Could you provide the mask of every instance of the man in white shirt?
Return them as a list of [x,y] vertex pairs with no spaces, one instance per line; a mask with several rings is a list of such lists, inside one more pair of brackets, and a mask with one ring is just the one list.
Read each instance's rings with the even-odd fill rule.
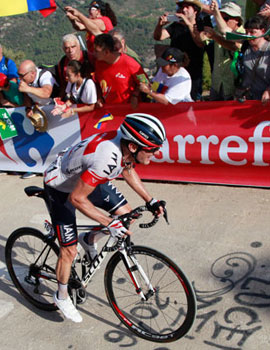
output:
[[[32,108],[34,105],[38,105],[42,106],[54,103],[51,97],[53,91],[54,85],[58,86],[57,85],[56,81],[51,73],[51,72],[38,68],[33,61],[29,60],[24,60],[20,65],[18,71],[18,75],[20,80],[19,87],[19,91],[24,92],[24,100],[26,116],[29,118],[33,117],[34,112]],[[31,172],[27,172],[20,178],[27,179],[36,175]]]
[[157,58],[157,63],[160,68],[154,78],[151,86],[144,83],[140,83],[140,90],[148,95],[152,99],[158,102],[166,105],[170,104],[174,105],[180,102],[193,102],[190,94],[192,85],[191,77],[187,70],[183,67],[187,64],[187,55],[178,49],[170,47],[164,51],[161,57]]
[[32,60],[26,60],[21,63],[18,70],[18,74],[20,79],[19,87],[19,91],[25,93],[25,97],[26,113],[27,117],[33,116],[32,105],[35,104],[43,106],[53,103],[53,98],[51,98],[52,93],[54,85],[57,84],[52,74],[48,71],[42,72],[42,69],[38,68]]

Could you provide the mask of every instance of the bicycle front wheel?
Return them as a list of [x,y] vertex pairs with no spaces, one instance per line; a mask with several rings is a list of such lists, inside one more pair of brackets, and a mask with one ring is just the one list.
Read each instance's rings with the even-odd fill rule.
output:
[[[161,343],[175,341],[183,336],[188,332],[192,325],[196,316],[196,299],[193,289],[186,276],[176,264],[166,256],[155,250],[147,247],[139,246],[132,246],[128,254],[131,264],[130,269],[127,265],[124,256],[119,252],[114,254],[108,263],[105,272],[105,288],[108,300],[112,308],[117,316],[123,324],[139,337],[147,340]],[[141,290],[146,297],[145,300],[140,295]],[[134,280],[132,274],[134,274],[138,285]]]
[[22,295],[37,308],[48,311],[58,310],[53,301],[53,294],[57,288],[57,282],[55,274],[56,263],[58,258],[59,248],[54,242],[46,242],[46,237],[39,231],[33,228],[24,227],[16,230],[8,238],[5,249],[5,257],[8,270],[11,278],[14,284]]

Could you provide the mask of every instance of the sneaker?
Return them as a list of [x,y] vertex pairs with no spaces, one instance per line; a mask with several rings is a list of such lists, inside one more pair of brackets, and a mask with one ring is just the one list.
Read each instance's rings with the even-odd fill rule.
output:
[[53,297],[54,301],[56,305],[66,318],[71,320],[76,323],[78,323],[82,322],[82,317],[78,311],[73,304],[69,296],[68,295],[67,299],[59,300],[57,297],[57,292],[56,292]]
[[21,176],[21,179],[28,179],[36,176],[36,174],[31,172],[28,172],[24,174]]
[[94,260],[94,259],[97,255],[97,251],[95,245],[92,245],[88,244],[88,232],[83,232],[79,234],[78,239],[78,240],[82,247],[85,251],[87,253],[88,261],[90,262]]

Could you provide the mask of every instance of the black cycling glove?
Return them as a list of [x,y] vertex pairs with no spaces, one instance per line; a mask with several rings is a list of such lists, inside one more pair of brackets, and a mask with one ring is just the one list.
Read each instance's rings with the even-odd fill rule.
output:
[[158,208],[163,207],[163,208],[165,207],[165,203],[164,201],[160,201],[154,198],[153,197],[150,201],[146,202],[146,206],[148,210],[152,212],[154,214],[158,213],[161,210]]

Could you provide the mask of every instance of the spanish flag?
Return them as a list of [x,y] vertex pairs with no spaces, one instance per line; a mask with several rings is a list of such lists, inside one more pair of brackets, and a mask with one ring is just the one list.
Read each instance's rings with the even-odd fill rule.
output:
[[26,13],[30,11],[35,11],[39,10],[44,17],[46,17],[56,10],[56,7],[55,0],[5,0],[7,1],[1,0],[0,3],[0,17],[7,16],[16,15]]

